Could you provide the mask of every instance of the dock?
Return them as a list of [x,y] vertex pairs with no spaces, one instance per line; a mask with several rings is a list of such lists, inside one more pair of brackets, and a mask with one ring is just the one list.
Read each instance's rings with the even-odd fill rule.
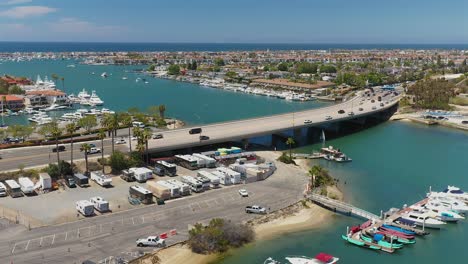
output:
[[326,155],[319,153],[314,153],[310,154],[302,153],[293,153],[292,156],[295,159],[319,159],[324,157]]

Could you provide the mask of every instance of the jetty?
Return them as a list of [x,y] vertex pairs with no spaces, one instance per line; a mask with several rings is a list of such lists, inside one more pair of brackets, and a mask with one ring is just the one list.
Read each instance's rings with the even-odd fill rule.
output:
[[317,159],[324,158],[325,156],[324,154],[320,153],[314,153],[310,154],[302,153],[293,153],[292,156],[295,159]]

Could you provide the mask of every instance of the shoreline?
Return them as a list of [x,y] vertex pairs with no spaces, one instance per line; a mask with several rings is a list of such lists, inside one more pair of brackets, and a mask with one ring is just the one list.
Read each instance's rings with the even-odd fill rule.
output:
[[451,122],[436,120],[428,120],[412,116],[408,114],[394,114],[390,119],[390,121],[395,121],[410,122],[427,125],[432,126],[439,125],[444,127],[456,129],[464,131],[468,131],[468,124],[467,126],[456,124]]
[[[253,242],[238,249],[240,249],[254,243],[273,239],[281,235],[286,234],[309,230],[319,229],[325,227],[334,213],[311,202],[302,199],[289,206],[280,209],[271,213],[256,218],[247,222],[254,230],[256,238]],[[192,263],[196,264],[213,263],[217,263],[223,258],[224,254],[215,254],[205,255],[193,253],[186,244],[184,242],[159,250],[156,254],[161,258],[161,264],[177,264]],[[328,186],[327,191],[341,200],[343,199],[343,193],[335,186]],[[308,173],[309,167],[306,160],[296,160],[297,166],[293,165],[286,165],[291,166],[300,167],[304,172]],[[276,151],[270,152],[276,156],[279,156],[281,152]]]

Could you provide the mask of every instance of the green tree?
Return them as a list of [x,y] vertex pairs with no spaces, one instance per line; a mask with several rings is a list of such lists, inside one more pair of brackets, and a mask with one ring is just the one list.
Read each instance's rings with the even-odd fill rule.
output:
[[446,80],[440,79],[425,79],[417,82],[413,85],[408,88],[408,93],[414,95],[414,98],[416,106],[427,109],[441,109],[446,110],[450,109],[449,102],[451,97],[455,96],[455,88],[454,84]]
[[8,127],[6,131],[7,133],[8,134],[16,138],[22,138],[23,143],[34,131],[34,127],[33,126],[25,125],[12,125]]
[[52,74],[51,75],[52,80],[56,83],[60,77],[58,75],[54,73]]
[[229,71],[224,75],[229,79],[233,79],[237,77],[239,75],[235,72],[233,71]]
[[78,121],[78,125],[83,128],[84,128],[87,133],[90,134],[93,129],[93,128],[97,126],[97,121],[96,116],[92,115],[89,115],[82,118]]
[[168,67],[168,74],[171,75],[179,75],[180,73],[180,66],[176,64],[173,64]]
[[101,120],[101,126],[106,129],[111,136],[112,140],[112,152],[114,152],[114,148],[115,142],[114,138],[117,130],[119,127],[119,118],[117,114],[107,114],[103,116]]
[[97,135],[101,142],[101,156],[102,172],[105,173],[105,168],[104,163],[105,165],[104,158],[104,140],[106,136],[106,132],[105,130],[101,128],[98,133]]
[[131,140],[132,134],[131,136],[132,122],[132,118],[129,114],[125,113],[121,113],[123,114],[120,114],[120,119],[121,125],[128,128],[128,137],[129,147],[129,151],[132,152],[132,144]]
[[296,65],[296,73],[299,74],[306,73],[313,74],[317,73],[317,68],[318,68],[316,64],[312,64],[307,62],[301,62]]
[[191,70],[197,70],[198,66],[196,61],[193,61],[192,65],[191,66]]
[[60,170],[60,152],[58,147],[59,139],[63,132],[63,130],[61,129],[56,121],[54,121],[45,125],[41,128],[43,134],[48,135],[52,138],[54,139],[56,147],[57,161],[57,163],[59,167],[59,172]]
[[91,149],[91,145],[90,145],[87,143],[83,143],[82,145],[81,143],[80,151],[83,152],[84,152],[85,162],[85,166],[86,170],[85,174],[88,175],[89,175],[89,169],[88,158],[88,154]]
[[277,67],[279,71],[288,71],[288,66],[287,64],[283,62],[284,63],[280,63]]
[[65,83],[64,85],[65,78],[64,77],[60,77],[60,79],[62,83],[62,88],[64,91],[65,87]]
[[322,167],[318,165],[314,165],[309,171],[309,175],[311,176],[312,186],[313,187],[318,187],[322,186],[331,185],[334,183],[334,179],[330,176],[328,171]]
[[130,167],[129,164],[129,162],[127,158],[123,153],[119,151],[116,151],[112,154],[111,155],[109,161],[109,163],[113,171],[118,172],[119,172]]
[[325,65],[321,65],[320,68],[320,72],[323,73],[336,73],[337,71],[337,69],[332,65],[327,64]]
[[147,70],[148,71],[154,71],[156,67],[156,66],[157,65],[153,64],[149,66]]
[[159,114],[159,115],[163,120],[165,117],[166,106],[163,104],[162,104],[158,106]]
[[221,66],[225,66],[225,62],[224,61],[222,58],[215,58],[214,63],[216,66],[220,66],[221,68]]
[[289,147],[289,156],[291,160],[292,158],[292,147],[295,143],[296,144],[293,138],[291,137],[289,137],[286,141],[286,143]]
[[23,89],[16,85],[12,85],[14,86],[9,87],[8,92],[10,94],[25,94],[25,91]]
[[73,166],[73,156],[74,150],[73,152],[74,140],[73,142],[74,137],[73,136],[75,132],[76,132],[78,128],[75,122],[74,122],[67,124],[65,128],[66,133],[70,136],[70,143],[71,149],[70,156],[71,154],[70,161],[71,166]]

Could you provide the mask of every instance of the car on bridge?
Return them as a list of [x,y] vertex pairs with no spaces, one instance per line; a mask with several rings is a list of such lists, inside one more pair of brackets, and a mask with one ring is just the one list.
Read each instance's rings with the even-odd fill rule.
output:
[[204,140],[209,140],[210,139],[209,136],[208,136],[203,135],[199,136],[199,138],[201,141]]
[[304,120],[304,124],[310,124],[313,122],[311,120],[307,119],[308,120]]
[[337,112],[340,114],[344,114],[346,112],[342,109]]
[[54,147],[52,150],[52,152],[61,152],[65,151],[66,147],[65,149],[65,146],[61,145],[57,147]]
[[155,134],[153,134],[152,137],[154,139],[162,139],[163,138],[163,134],[159,133]]
[[365,110],[362,108],[357,109],[360,111],[361,111]]
[[326,116],[325,120],[331,120],[334,119],[330,116]]
[[101,153],[101,149],[95,147],[91,147],[89,151],[87,151],[87,154],[94,154]]
[[380,106],[383,107],[384,105],[384,103],[380,103]]
[[354,111],[353,113],[352,111],[347,114],[350,116],[354,116]]
[[126,140],[123,138],[119,138],[121,139],[116,139],[115,142],[115,144],[126,144]]

